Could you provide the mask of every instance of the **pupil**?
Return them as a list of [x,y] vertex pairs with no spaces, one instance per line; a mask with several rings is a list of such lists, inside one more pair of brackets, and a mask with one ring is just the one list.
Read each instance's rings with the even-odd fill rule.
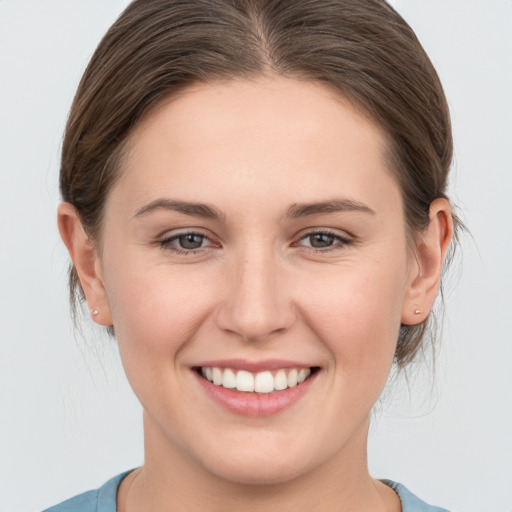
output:
[[311,236],[310,238],[311,246],[317,248],[327,247],[331,246],[334,242],[334,236],[328,234],[324,234],[320,233],[321,234],[316,234]]
[[203,239],[202,235],[192,234],[188,234],[179,237],[179,242],[181,247],[185,249],[196,249],[201,247]]

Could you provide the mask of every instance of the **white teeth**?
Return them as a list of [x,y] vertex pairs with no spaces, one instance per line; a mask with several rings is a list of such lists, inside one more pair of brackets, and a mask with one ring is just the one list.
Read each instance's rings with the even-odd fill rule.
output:
[[310,374],[311,373],[310,369],[301,369],[298,374],[297,381],[298,383],[302,383]]
[[274,378],[274,386],[275,390],[283,390],[287,388],[288,387],[287,382],[287,378],[286,373],[285,371],[281,369],[276,374]]
[[274,378],[270,371],[260,372],[260,373],[256,374],[254,388],[255,391],[261,393],[269,393],[274,391]]
[[236,387],[236,377],[235,373],[231,370],[229,369],[225,369],[224,372],[223,377],[223,381],[222,385],[226,388],[231,389]]
[[249,372],[241,370],[236,373],[236,387],[238,391],[243,391],[250,392],[254,391],[254,384],[255,380],[253,375]]
[[212,370],[213,382],[215,385],[219,385],[219,386],[223,384],[223,373],[221,369],[220,368],[214,367]]
[[296,386],[298,382],[297,383],[298,372],[296,369],[292,369],[289,373],[287,377],[287,386],[291,388]]
[[243,370],[236,371],[228,368],[224,369],[217,367],[201,367],[201,375],[214,384],[229,389],[236,389],[243,392],[271,393],[274,391],[279,391],[294,387],[303,382],[308,378],[311,373],[311,369],[307,368],[279,369],[277,372],[265,371],[254,374],[250,372]]

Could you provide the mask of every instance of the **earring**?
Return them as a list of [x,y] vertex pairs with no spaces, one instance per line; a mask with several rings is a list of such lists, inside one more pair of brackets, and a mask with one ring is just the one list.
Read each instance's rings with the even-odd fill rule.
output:
[[414,314],[417,315],[421,314],[422,312],[421,310],[417,309],[415,311],[414,309]]
[[94,308],[91,311],[91,312],[93,316],[97,316],[99,313],[98,309]]

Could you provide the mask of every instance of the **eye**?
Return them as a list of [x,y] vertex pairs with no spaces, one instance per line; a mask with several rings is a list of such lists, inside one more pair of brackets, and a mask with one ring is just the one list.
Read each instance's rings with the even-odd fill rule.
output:
[[350,244],[351,240],[348,238],[329,231],[317,231],[315,232],[310,232],[301,238],[298,244],[314,250],[322,251],[338,249]]
[[177,242],[180,247],[181,248],[189,250],[199,249],[203,244],[205,237],[201,235],[193,233],[189,233],[187,234],[178,236],[176,239]]
[[161,240],[160,245],[164,249],[173,251],[181,254],[198,251],[198,250],[207,248],[213,245],[211,241],[203,234],[194,232],[183,233],[183,232],[164,238],[166,239]]
[[332,246],[336,242],[336,238],[333,235],[325,233],[314,233],[316,234],[311,234],[305,237],[311,247],[316,248],[323,248]]

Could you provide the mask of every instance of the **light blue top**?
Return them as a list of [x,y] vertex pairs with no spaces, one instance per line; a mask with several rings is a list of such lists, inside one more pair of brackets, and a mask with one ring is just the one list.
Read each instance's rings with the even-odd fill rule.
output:
[[[74,497],[42,512],[117,512],[116,500],[118,487],[122,480],[129,472],[129,471],[117,476],[106,482],[103,486],[96,490],[89,491]],[[388,480],[381,480],[386,484],[393,488],[399,496],[402,503],[402,512],[449,512],[445,509],[429,505],[415,496],[404,485]]]

